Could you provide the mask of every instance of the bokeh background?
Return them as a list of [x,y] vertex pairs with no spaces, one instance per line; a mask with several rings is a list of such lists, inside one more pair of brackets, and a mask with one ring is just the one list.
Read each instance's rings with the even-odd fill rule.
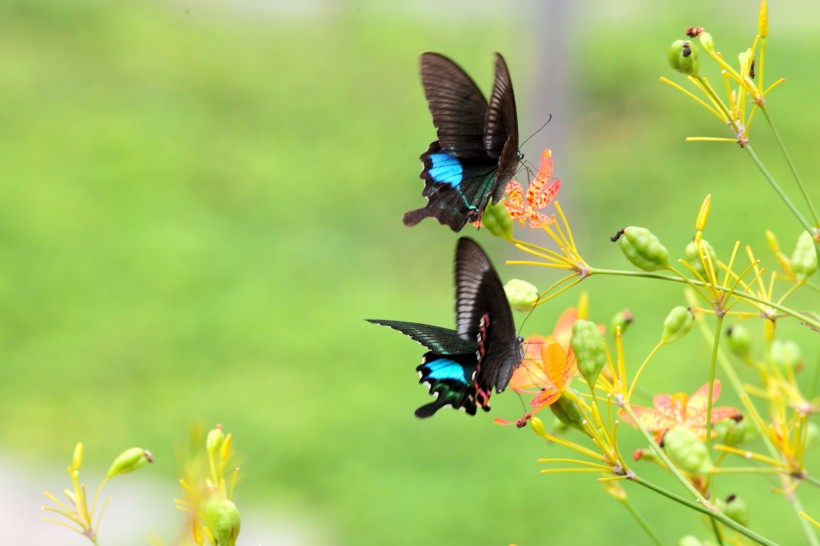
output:
[[[171,545],[180,534],[182,516],[173,509],[179,450],[193,426],[221,423],[234,434],[244,477],[235,497],[243,515],[243,544],[589,544],[645,541],[630,518],[587,474],[540,476],[536,458],[566,454],[524,430],[492,425],[492,416],[515,418],[523,411],[516,394],[494,397],[493,414],[473,417],[447,410],[423,422],[411,413],[428,398],[415,373],[422,350],[399,334],[364,322],[364,318],[394,318],[449,326],[453,320],[452,254],[457,236],[430,219],[412,230],[401,226],[402,212],[422,205],[419,155],[435,136],[416,71],[421,51],[440,51],[457,60],[486,92],[491,87],[493,51],[505,53],[515,84],[522,140],[553,119],[522,148],[531,159],[549,146],[563,187],[559,196],[584,257],[598,267],[629,268],[608,237],[624,225],[648,225],[678,257],[693,233],[698,206],[708,192],[714,201],[707,237],[724,257],[737,239],[765,254],[764,229],[772,229],[789,250],[800,229],[736,145],[684,144],[686,135],[723,135],[717,120],[657,79],[661,74],[682,81],[666,67],[666,48],[689,24],[706,26],[729,59],[752,44],[758,4],[750,1],[614,2],[305,0],[300,2],[249,0],[6,0],[0,7],[0,409],[4,424],[0,448],[0,516],[14,544],[83,544],[83,539],[39,521],[43,489],[59,492],[70,484],[64,470],[77,440],[86,443],[85,481],[94,486],[114,455],[135,444],[151,449],[158,461],[149,469],[114,482],[101,536],[104,544],[145,544],[151,531]],[[772,4],[766,79],[787,78],[767,104],[816,198],[820,34],[820,6],[807,0]],[[638,317],[628,336],[628,357],[633,370],[657,340],[666,311],[683,300],[680,286],[593,276],[581,286],[590,295],[592,318],[603,323],[626,306]],[[695,334],[659,356],[643,384],[659,392],[693,391],[706,381],[707,349]],[[752,507],[752,526],[786,545],[801,541],[793,514],[765,478],[721,481],[721,491],[746,494]],[[630,486],[631,499],[670,544],[687,531],[708,535],[698,516]],[[521,254],[481,233],[470,233],[490,251],[503,279],[520,276],[544,288],[559,278],[552,272],[503,265]],[[758,119],[752,134],[757,150],[788,190],[795,190],[773,142]],[[522,333],[549,333],[560,310],[578,300],[576,290],[533,313]],[[783,325],[780,332],[801,341],[809,365],[817,365],[818,339],[796,325]],[[810,514],[820,512],[817,492],[805,489],[803,501]],[[816,311],[817,298],[799,304]]]

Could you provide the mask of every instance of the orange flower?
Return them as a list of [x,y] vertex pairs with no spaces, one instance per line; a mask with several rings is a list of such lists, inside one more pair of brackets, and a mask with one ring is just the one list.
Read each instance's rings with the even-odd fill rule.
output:
[[526,196],[526,204],[523,195],[522,185],[516,181],[509,182],[506,189],[507,197],[505,204],[513,220],[518,220],[523,227],[528,219],[531,227],[538,227],[552,223],[552,218],[538,211],[546,207],[554,200],[560,188],[560,180],[552,178],[553,172],[553,164],[550,150],[545,150],[542,154],[538,172],[533,180],[529,184]]
[[[655,433],[655,441],[659,443],[667,431],[679,425],[685,426],[705,440],[707,420],[706,411],[707,407],[708,383],[699,388],[690,398],[685,393],[667,394],[658,394],[653,399],[654,408],[638,406],[631,406],[640,423],[649,431]],[[724,419],[736,417],[741,413],[736,407],[713,407],[711,419],[712,424]],[[719,380],[715,380],[713,388],[713,401],[719,397],[721,385]],[[631,425],[636,425],[623,410],[619,410],[619,417]]]
[[577,309],[571,308],[565,311],[558,320],[552,336],[546,338],[539,335],[530,336],[524,340],[525,356],[520,367],[515,370],[510,382],[510,387],[516,392],[535,395],[530,402],[533,409],[514,422],[496,418],[495,422],[499,424],[515,424],[521,428],[534,414],[558,400],[573,376],[577,374],[574,354],[570,347],[571,327],[578,317]]

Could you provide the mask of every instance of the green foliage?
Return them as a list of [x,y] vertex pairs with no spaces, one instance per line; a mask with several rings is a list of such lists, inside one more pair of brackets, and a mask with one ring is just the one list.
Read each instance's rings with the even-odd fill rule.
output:
[[[311,516],[346,544],[501,543],[601,543],[633,528],[620,514],[602,514],[594,527],[577,508],[607,501],[578,475],[538,479],[535,459],[550,447],[532,445],[532,435],[492,426],[484,414],[473,419],[452,411],[422,423],[411,416],[425,392],[415,382],[418,347],[383,335],[361,319],[403,311],[401,316],[446,326],[452,323],[451,235],[436,224],[403,229],[400,214],[420,203],[419,156],[433,136],[415,68],[423,50],[445,50],[485,83],[493,50],[506,52],[520,97],[551,93],[537,88],[533,74],[546,61],[543,52],[523,49],[522,17],[472,19],[452,29],[374,9],[332,17],[252,13],[190,3],[15,0],[0,11],[0,264],[0,414],[6,416],[2,448],[18,457],[60,465],[59,455],[81,438],[97,452],[137,443],[163,455],[154,472],[174,477],[173,452],[192,421],[225,422],[242,441],[245,497]],[[755,218],[766,213],[771,227],[785,224],[785,213],[769,209],[767,189],[748,190],[752,169],[710,146],[683,144],[690,107],[658,84],[669,29],[644,29],[626,46],[612,42],[611,20],[602,19],[577,30],[576,109],[552,112],[571,124],[572,182],[565,185],[589,253],[614,263],[622,259],[605,239],[621,225],[648,225],[679,257],[688,239],[678,231],[707,191],[715,193],[715,217],[733,230],[709,232],[716,251],[724,256],[735,239],[763,241]],[[790,57],[797,34],[805,59],[820,45],[812,29],[787,34],[784,45],[771,49],[769,63],[800,71],[777,103],[783,131],[807,143],[815,136],[805,111],[820,76]],[[638,294],[631,279],[587,286],[602,317],[629,306],[639,321],[654,309],[674,306],[680,293]],[[672,510],[639,492],[634,496],[660,528],[687,529]],[[535,130],[547,113],[521,102],[522,134]],[[663,368],[663,388],[697,376],[672,362]],[[495,415],[515,415],[521,406],[511,394],[493,402]],[[654,343],[655,329],[632,327],[636,350]],[[777,525],[784,515],[777,508],[756,516],[756,526]],[[817,153],[797,150],[795,161],[817,173]],[[528,333],[545,330],[554,319],[543,314],[530,320]],[[555,299],[556,310],[575,298]],[[516,272],[499,267],[505,280]]]

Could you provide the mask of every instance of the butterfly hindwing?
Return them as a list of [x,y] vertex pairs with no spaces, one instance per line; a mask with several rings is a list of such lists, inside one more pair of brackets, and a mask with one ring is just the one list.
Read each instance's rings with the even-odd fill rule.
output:
[[523,357],[520,340],[517,336],[511,310],[499,277],[486,254],[480,246],[469,238],[461,238],[457,245],[455,270],[457,298],[456,309],[458,334],[462,337],[479,340],[480,349],[480,362],[476,382],[481,389],[488,392],[492,388],[501,393],[506,387],[514,370],[519,366]]
[[502,56],[496,53],[496,68],[494,84],[489,104],[472,79],[453,61],[439,54],[427,52],[421,56],[421,76],[425,94],[438,137],[420,158],[424,166],[420,176],[426,183],[422,195],[429,200],[424,207],[407,212],[404,216],[404,224],[411,227],[427,217],[433,217],[455,231],[460,231],[467,223],[479,220],[489,201],[498,202],[518,165],[518,134],[515,101],[508,69]]

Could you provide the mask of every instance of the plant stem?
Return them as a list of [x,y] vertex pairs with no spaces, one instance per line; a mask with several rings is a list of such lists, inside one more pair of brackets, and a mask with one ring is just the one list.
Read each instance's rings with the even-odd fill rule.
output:
[[[657,273],[638,271],[627,271],[591,268],[589,268],[589,275],[608,275],[630,277],[639,277],[670,281],[681,283],[694,284],[700,286],[711,286],[715,289],[729,292],[734,289],[720,285],[710,285],[696,279],[688,279]],[[796,319],[805,323],[814,329],[820,331],[820,321],[811,316],[795,311],[779,303],[770,301],[742,291],[734,290],[733,294],[741,298],[771,307]]]
[[787,207],[806,231],[813,234],[813,228],[803,216],[801,212],[795,206],[763,164],[752,148],[749,143],[743,147],[747,152],[755,164]]
[[820,219],[814,206],[800,177],[787,149],[765,107],[761,106],[759,109],[763,114],[766,119],[773,134],[788,164],[793,176],[814,219],[815,225],[820,226]]
[[658,546],[662,546],[663,542],[651,528],[648,523],[635,509],[627,498],[620,501],[629,512],[642,529],[643,529],[652,541]]
[[712,450],[712,420],[713,396],[715,377],[715,372],[718,356],[719,342],[721,337],[723,320],[725,315],[721,313],[717,315],[714,334],[712,352],[709,368],[709,386],[707,398],[706,441],[707,452],[711,454]]
[[717,520],[753,541],[766,546],[777,546],[777,543],[770,540],[741,525],[730,518],[722,514],[714,512],[699,503],[680,497],[636,475],[630,480],[650,489],[674,501],[705,514],[712,518]]

